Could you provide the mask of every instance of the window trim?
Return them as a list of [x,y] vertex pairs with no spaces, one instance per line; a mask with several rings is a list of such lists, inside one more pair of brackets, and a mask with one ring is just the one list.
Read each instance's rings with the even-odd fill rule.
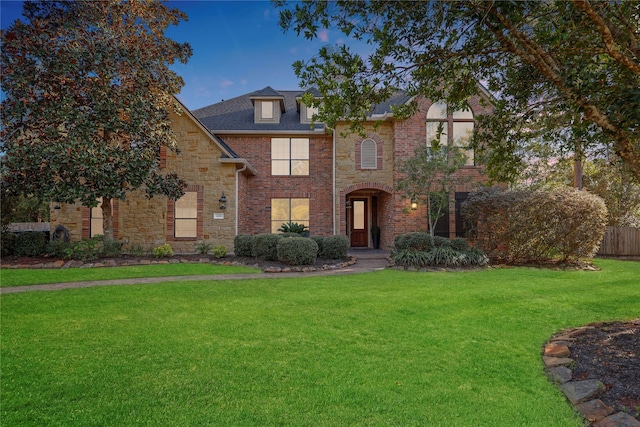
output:
[[[271,176],[286,177],[306,177],[310,176],[310,159],[311,155],[310,150],[310,138],[284,137],[273,137],[271,140],[270,154],[271,170]],[[305,140],[307,145],[307,158],[292,158],[292,140]],[[273,145],[275,140],[288,140],[288,158],[274,158],[274,154]],[[293,174],[293,163],[294,161],[307,163],[307,174]],[[284,162],[288,162],[288,174],[278,174],[274,173],[274,162]]]
[[[453,131],[455,123],[473,123],[472,132],[475,131],[476,125],[475,115],[471,107],[467,103],[467,109],[463,110],[457,110],[452,112],[448,110],[448,105],[442,101],[432,103],[428,109],[426,115],[426,122],[425,126],[426,136],[426,147],[432,147],[430,138],[431,130],[429,129],[431,124],[443,124],[444,128],[443,133],[440,138],[441,144],[444,135],[447,142],[446,147],[456,147],[463,148],[466,156],[467,160],[463,166],[475,166],[476,157],[474,149],[468,149],[468,146],[460,145],[455,145],[456,140],[456,136]],[[441,115],[435,115],[439,117],[429,117],[433,108],[447,108],[446,113],[446,119]],[[457,113],[465,113],[471,112],[471,118],[455,118]]]
[[175,216],[176,200],[169,199],[167,203],[166,241],[195,241],[203,238],[204,220],[204,185],[188,185],[184,192],[196,192],[197,207],[196,208],[197,215],[196,222],[196,237],[175,237],[175,222],[176,218]]
[[[278,222],[276,230],[280,228],[283,223],[295,222],[306,225],[309,231],[311,225],[310,221],[311,215],[311,199],[307,197],[272,197],[270,200],[270,231],[274,233],[274,222]],[[307,203],[307,220],[292,220],[292,200],[305,200]],[[288,200],[288,219],[280,219],[274,220],[273,216],[274,208],[273,210],[274,200]]]

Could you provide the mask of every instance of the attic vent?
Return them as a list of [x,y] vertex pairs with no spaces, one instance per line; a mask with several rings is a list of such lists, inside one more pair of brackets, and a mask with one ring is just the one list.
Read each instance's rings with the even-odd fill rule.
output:
[[377,169],[377,145],[375,141],[371,139],[365,139],[361,145],[361,169]]

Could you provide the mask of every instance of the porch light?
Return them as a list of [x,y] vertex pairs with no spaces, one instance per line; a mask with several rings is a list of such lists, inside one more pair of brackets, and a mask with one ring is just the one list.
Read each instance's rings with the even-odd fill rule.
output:
[[411,199],[411,209],[413,210],[417,210],[418,206],[416,199]]

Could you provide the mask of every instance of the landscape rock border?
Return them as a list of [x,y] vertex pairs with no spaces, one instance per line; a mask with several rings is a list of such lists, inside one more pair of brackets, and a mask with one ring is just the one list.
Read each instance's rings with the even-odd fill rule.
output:
[[617,412],[596,397],[604,389],[604,385],[598,379],[574,380],[572,376],[572,367],[575,361],[571,357],[571,344],[575,341],[576,337],[596,327],[596,323],[576,328],[565,330],[553,336],[543,347],[543,361],[547,375],[559,388],[565,395],[569,401],[583,417],[590,427],[640,427],[640,421],[634,417],[624,412]]
[[262,266],[258,263],[225,260],[224,258],[217,258],[205,256],[199,256],[190,255],[188,256],[176,256],[169,258],[108,258],[85,262],[77,260],[55,260],[31,263],[9,262],[2,260],[1,268],[6,269],[57,269],[80,268],[110,267],[167,264],[190,263],[207,263],[219,265],[252,267],[261,270],[265,273],[311,272],[334,270],[348,267],[358,262],[356,257],[350,256],[348,260],[337,262],[332,264],[326,263],[320,266],[286,266],[270,265]]

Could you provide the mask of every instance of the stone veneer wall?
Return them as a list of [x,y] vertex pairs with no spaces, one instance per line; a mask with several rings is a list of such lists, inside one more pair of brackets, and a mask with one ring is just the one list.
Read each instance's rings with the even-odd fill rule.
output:
[[[160,195],[148,200],[143,191],[130,192],[125,201],[120,201],[118,220],[119,240],[125,242],[125,248],[130,248],[135,245],[147,249],[168,242],[176,253],[194,253],[196,243],[204,241],[215,245],[224,244],[229,251],[233,251],[233,241],[235,234],[235,212],[237,204],[235,197],[235,175],[236,165],[218,163],[223,152],[211,139],[187,114],[177,115],[171,114],[173,129],[177,137],[180,155],[167,151],[165,173],[175,172],[193,188],[202,188],[202,217],[199,237],[192,239],[174,240],[167,236],[168,198]],[[74,241],[81,240],[82,218],[83,207],[78,203],[72,205],[62,204],[59,209],[51,209],[51,226],[63,225],[69,230],[70,238]],[[227,199],[226,210],[221,210],[219,200],[223,191]],[[214,219],[214,213],[222,213],[225,219]]]

